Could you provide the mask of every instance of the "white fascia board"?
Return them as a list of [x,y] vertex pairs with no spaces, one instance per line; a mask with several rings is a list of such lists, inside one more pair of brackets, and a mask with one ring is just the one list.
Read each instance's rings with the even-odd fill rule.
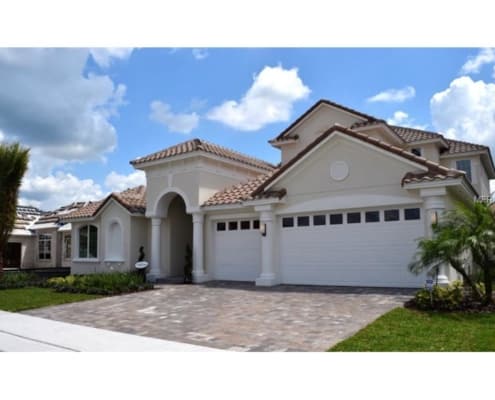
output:
[[444,147],[447,148],[449,147],[447,142],[443,139],[441,138],[437,138],[439,139],[429,139],[421,140],[410,142],[407,143],[407,147],[410,148],[417,147],[415,146],[426,144],[432,144],[439,143],[443,144]]
[[286,170],[266,187],[265,190],[268,190],[270,188],[284,177],[291,171],[308,158],[312,156],[312,154],[329,141],[336,137],[340,137],[366,147],[370,149],[405,163],[423,171],[427,171],[429,169],[423,165],[407,159],[389,151],[387,151],[369,143],[363,141],[350,136],[344,133],[342,133],[336,130],[316,146],[312,149],[295,163]]
[[460,186],[464,189],[466,193],[478,197],[478,193],[474,192],[470,187],[470,186],[465,183],[465,178],[460,178],[430,181],[428,182],[423,182],[407,183],[402,186],[406,189],[417,189],[434,188],[443,187]]
[[225,210],[237,209],[245,207],[242,203],[237,203],[233,204],[213,205],[207,205],[201,206],[201,209],[205,211],[206,212],[210,211]]
[[283,204],[286,202],[285,197],[285,195],[282,199],[274,198],[261,199],[251,200],[247,200],[242,203],[246,206],[255,206],[270,205]]

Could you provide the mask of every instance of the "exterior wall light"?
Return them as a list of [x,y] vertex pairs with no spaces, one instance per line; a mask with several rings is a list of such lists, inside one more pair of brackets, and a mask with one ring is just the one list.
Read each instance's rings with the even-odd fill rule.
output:
[[261,223],[260,226],[259,230],[261,235],[264,236],[266,236],[267,231],[266,227],[266,223]]
[[438,220],[438,215],[437,211],[434,211],[431,215],[431,224],[433,225],[437,224]]

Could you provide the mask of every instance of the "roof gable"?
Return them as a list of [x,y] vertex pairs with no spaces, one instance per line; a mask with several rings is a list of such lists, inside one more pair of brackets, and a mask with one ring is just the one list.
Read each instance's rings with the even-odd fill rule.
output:
[[[420,174],[421,178],[428,176],[436,176],[457,177],[464,176],[463,172],[446,168],[441,165],[417,156],[401,148],[389,144],[364,134],[337,125],[336,124],[324,133],[307,146],[287,163],[279,169],[259,186],[252,194],[252,196],[260,195],[264,191],[270,188],[286,174],[295,167],[307,157],[333,134],[338,133],[342,134],[387,152],[394,156],[398,157],[422,170]],[[412,173],[413,175],[409,174],[408,177],[411,178],[416,173]]]
[[271,142],[283,141],[289,134],[290,132],[308,118],[318,109],[322,106],[327,106],[353,116],[360,122],[369,122],[378,120],[374,117],[350,108],[334,102],[324,99],[320,99],[311,107],[291,124],[275,138],[270,141]]

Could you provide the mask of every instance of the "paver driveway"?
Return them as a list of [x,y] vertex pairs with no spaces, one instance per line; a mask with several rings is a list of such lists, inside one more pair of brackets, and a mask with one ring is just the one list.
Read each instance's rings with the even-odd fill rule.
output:
[[248,283],[217,282],[198,285],[162,284],[156,290],[32,310],[24,313],[51,319],[134,334],[226,349],[246,351],[324,351],[334,344],[349,336],[387,311],[401,304],[410,297],[412,291],[405,289],[382,289],[302,286],[283,285],[270,288],[260,288]]

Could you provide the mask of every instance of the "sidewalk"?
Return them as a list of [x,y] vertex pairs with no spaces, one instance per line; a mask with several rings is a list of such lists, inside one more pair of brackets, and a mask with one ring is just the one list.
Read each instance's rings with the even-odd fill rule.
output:
[[83,352],[171,352],[222,351],[217,349],[182,343],[146,337],[110,331],[61,322],[15,313],[0,311],[0,351],[21,352],[42,352],[46,351],[63,352]]

